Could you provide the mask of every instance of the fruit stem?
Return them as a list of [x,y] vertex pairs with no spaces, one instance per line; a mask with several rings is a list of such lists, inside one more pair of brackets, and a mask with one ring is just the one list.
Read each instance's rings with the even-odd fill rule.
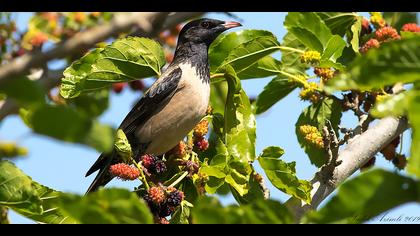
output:
[[184,173],[176,180],[170,185],[167,187],[173,187],[183,180],[188,174],[188,171],[184,171]]
[[135,160],[132,160],[132,161],[136,166],[139,170],[140,174],[139,179],[145,186],[147,190],[150,188],[150,187],[147,182],[146,178],[144,174],[142,166],[138,164]]

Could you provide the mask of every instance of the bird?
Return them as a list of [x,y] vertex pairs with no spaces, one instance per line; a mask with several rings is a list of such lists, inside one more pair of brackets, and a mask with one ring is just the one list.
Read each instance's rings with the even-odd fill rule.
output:
[[[208,58],[208,50],[210,45],[220,34],[229,29],[242,26],[239,22],[231,21],[223,21],[215,19],[203,18],[187,22],[179,33],[173,60],[165,70],[143,95],[123,120],[119,127],[125,134],[135,157],[146,154],[158,156],[163,154],[175,147],[201,120],[205,115],[208,107],[210,95],[210,68]],[[104,186],[114,178],[109,172],[109,166],[123,161],[115,149],[111,153],[102,153],[87,172],[86,177],[99,170],[97,175],[87,190],[86,194],[96,191],[99,187]]]

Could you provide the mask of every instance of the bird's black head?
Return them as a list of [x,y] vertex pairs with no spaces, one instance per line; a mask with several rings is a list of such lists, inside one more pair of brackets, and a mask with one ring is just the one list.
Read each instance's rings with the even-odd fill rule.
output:
[[241,26],[241,24],[237,22],[227,22],[213,19],[204,18],[195,20],[188,23],[183,27],[179,35],[178,44],[182,44],[186,42],[192,42],[190,43],[200,44],[204,43],[208,46],[223,32],[231,28]]

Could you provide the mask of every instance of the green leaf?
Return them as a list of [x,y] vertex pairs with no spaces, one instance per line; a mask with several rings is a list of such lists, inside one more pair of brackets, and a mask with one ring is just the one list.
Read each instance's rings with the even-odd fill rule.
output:
[[420,145],[419,147],[420,139],[420,112],[419,114],[420,108],[420,92],[416,90],[416,96],[411,97],[408,112],[408,117],[413,130],[412,135],[411,147],[410,152],[410,157],[408,160],[407,171],[415,175],[419,178],[420,176]]
[[68,142],[76,142],[86,144],[93,147],[102,152],[107,152],[111,150],[114,142],[114,132],[111,127],[100,124],[96,121],[92,121],[90,118],[85,116],[85,115],[67,107],[61,106],[44,106],[33,111],[28,118],[32,128],[35,132]]
[[224,111],[225,107],[228,87],[226,81],[222,81],[222,82],[211,84],[210,95],[210,104],[213,110],[213,113],[217,113],[224,114]]
[[398,30],[400,30],[404,24],[409,23],[417,23],[417,13],[413,12],[383,12],[383,17],[386,22],[391,26],[397,29]]
[[348,67],[346,72],[342,73],[338,76],[330,81],[325,89],[330,92],[337,90],[347,90],[351,89],[368,90],[376,88],[380,88],[386,85],[391,85],[398,82],[407,83],[418,81],[420,77],[420,51],[416,49],[420,48],[420,36],[411,38],[398,40],[382,44],[380,48],[369,50],[365,55],[357,57]]
[[344,66],[337,62],[337,59],[341,57],[344,48],[345,48],[346,44],[344,40],[339,36],[337,35],[333,35],[327,43],[324,51],[322,54],[319,67],[333,67],[340,70],[344,69]]
[[60,211],[73,218],[79,223],[88,224],[149,224],[153,223],[153,217],[146,203],[134,193],[124,189],[100,189],[100,190],[85,196],[70,194],[64,194],[60,197],[59,206]]
[[282,67],[281,62],[277,60],[270,56],[266,56],[259,60],[248,68],[237,73],[237,75],[241,80],[258,78],[262,78],[275,75],[279,73],[282,69]]
[[228,151],[231,156],[237,160],[247,163],[254,160],[255,156],[256,125],[255,117],[251,109],[251,105],[248,97],[241,87],[240,81],[235,72],[230,66],[224,74],[228,83],[228,92],[225,109],[225,122],[224,131],[226,136],[225,140]]
[[257,181],[255,176],[256,174],[255,170],[252,171],[251,177],[249,181],[249,189],[247,193],[241,196],[237,190],[233,188],[232,187],[230,192],[231,192],[236,201],[240,204],[249,204],[255,202],[255,201],[260,199],[264,199],[264,190],[258,181]]
[[251,204],[239,206],[229,205],[231,206],[223,207],[216,198],[204,197],[197,202],[192,210],[193,223],[200,224],[270,224],[289,223],[293,223],[293,217],[286,207],[278,202],[273,200],[259,200],[255,201]]
[[[295,52],[291,51],[282,50],[281,62],[284,70],[292,74],[297,73],[305,73],[306,70],[309,69],[309,65],[305,63],[302,63],[300,59],[300,54]],[[291,33],[288,32],[283,38],[283,41],[282,46],[298,49],[304,51],[308,48],[298,40],[298,38]]]
[[181,204],[176,210],[169,221],[173,224],[189,224],[190,209],[189,205],[188,207],[185,200],[181,202]]
[[0,161],[0,205],[7,206],[22,215],[41,223],[75,223],[75,221],[59,212],[56,205],[57,200],[61,193],[39,184],[40,183],[35,182],[12,163],[8,161]]
[[270,36],[274,37],[272,33],[268,31],[262,30],[242,30],[240,31],[234,32],[226,34],[223,34],[216,39],[210,46],[209,51],[209,58],[210,68],[211,72],[215,72],[220,66],[226,58],[227,58],[231,51],[240,45],[258,37],[265,36]]
[[328,42],[333,35],[328,27],[320,17],[316,13],[308,12],[289,12],[285,19],[284,25],[288,31],[293,34],[299,41],[312,50],[315,50],[321,53],[324,51]]
[[326,159],[326,155],[325,151],[314,146],[306,141],[298,128],[303,125],[311,125],[317,127],[321,133],[327,119],[330,121],[337,135],[338,135],[338,127],[342,114],[342,107],[339,101],[330,98],[326,98],[321,101],[306,108],[304,110],[299,117],[295,125],[296,129],[295,129],[298,141],[303,149],[310,159],[312,164],[317,165],[315,166],[320,167],[325,163]]
[[20,106],[29,107],[36,107],[45,103],[45,98],[44,100],[45,93],[38,83],[34,81],[30,80],[24,76],[20,76],[10,80],[5,81],[0,88],[0,93],[3,93],[7,95],[7,97],[11,98],[17,102]]
[[418,191],[419,183],[410,178],[383,170],[373,170],[364,173],[357,177],[344,183],[339,187],[338,192],[324,207],[315,212],[310,212],[307,216],[306,221],[317,223],[361,223],[386,211],[405,203],[419,200],[419,195]]
[[258,96],[256,101],[255,110],[255,114],[260,114],[266,111],[270,108],[276,103],[285,97],[290,93],[297,87],[296,83],[281,75],[278,75],[265,86],[263,90]]
[[360,35],[362,26],[363,17],[361,16],[359,16],[355,18],[358,19],[352,24],[350,34],[349,32],[348,36],[351,40],[350,39],[350,43],[354,52],[359,55],[360,39],[359,40]]
[[318,12],[317,15],[323,20],[330,30],[331,30],[332,34],[336,34],[342,36],[344,36],[348,31],[355,23],[359,17],[356,13],[340,12]]
[[269,147],[264,149],[262,154],[259,156],[258,160],[261,166],[264,170],[268,178],[273,185],[280,190],[285,193],[309,203],[311,201],[311,197],[310,192],[312,188],[311,184],[307,181],[303,180],[300,180],[296,177],[295,162],[287,163],[279,159],[284,153],[282,149],[278,147]]
[[75,108],[86,113],[88,116],[92,117],[96,117],[100,116],[103,112],[107,110],[109,105],[109,90],[107,89],[103,89],[94,92],[82,94],[79,96],[69,101],[70,104],[74,105]]
[[36,190],[31,178],[26,175],[20,170],[12,163],[4,160],[0,160],[0,204],[6,206],[20,209],[23,211],[28,213],[41,214],[43,210],[41,204],[42,202],[38,193]]
[[223,71],[225,66],[229,65],[232,66],[237,73],[239,73],[246,69],[255,63],[259,60],[279,50],[280,43],[277,40],[275,36],[262,36],[250,40],[250,41],[241,44],[231,51],[221,64],[216,71]]
[[389,96],[384,99],[380,101],[376,101],[374,108],[371,110],[371,114],[376,117],[380,118],[388,116],[396,116],[394,117],[400,116],[406,114],[407,110],[409,109],[411,98],[415,95],[413,91],[409,90],[410,91],[405,91],[395,95]]
[[338,35],[342,37],[346,35],[347,38],[352,47],[353,51],[358,54],[359,52],[359,38],[361,27],[363,17],[362,17],[355,13],[341,12],[320,12],[316,14],[323,20],[330,30],[331,30],[332,34]]
[[116,138],[114,145],[115,150],[118,152],[119,156],[120,156],[127,162],[129,161],[132,156],[132,149],[130,144],[123,130],[122,129],[118,129],[117,131]]
[[146,78],[151,76],[160,75],[161,69],[165,63],[165,59],[163,49],[157,42],[147,38],[131,37],[119,39],[104,48],[100,48],[90,52],[79,60],[76,61],[64,71],[64,77],[61,84],[60,93],[64,98],[73,98],[78,96],[83,92],[100,89],[108,86],[112,83],[118,82],[135,80],[141,78]]

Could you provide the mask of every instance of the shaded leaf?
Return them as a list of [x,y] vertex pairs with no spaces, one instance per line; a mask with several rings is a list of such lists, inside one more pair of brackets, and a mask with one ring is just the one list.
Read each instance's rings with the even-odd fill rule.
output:
[[75,108],[86,113],[88,116],[92,117],[96,117],[100,116],[103,112],[107,110],[109,105],[109,90],[107,89],[103,89],[94,92],[81,94],[81,95],[75,98],[70,100],[69,103],[74,104]]
[[296,82],[291,81],[286,77],[279,75],[272,80],[265,86],[263,90],[258,96],[256,101],[255,110],[255,114],[260,114],[266,111],[270,108],[276,103],[285,97],[294,90],[297,86]]
[[333,67],[340,70],[344,69],[344,66],[337,62],[337,60],[342,54],[344,48],[345,48],[346,44],[344,40],[339,36],[337,35],[333,35],[327,43],[324,51],[322,54],[319,67]]
[[420,51],[416,49],[420,48],[420,36],[411,38],[398,40],[382,44],[379,49],[370,49],[365,55],[357,57],[348,67],[346,71],[333,79],[329,81],[328,85],[325,89],[330,92],[337,90],[347,90],[351,89],[368,90],[375,88],[380,88],[386,85],[391,85],[397,82],[408,83],[418,81],[420,77]]
[[231,205],[226,207],[223,207],[216,198],[204,197],[197,202],[192,210],[193,223],[200,224],[270,224],[289,223],[293,223],[293,218],[291,214],[285,206],[274,200],[258,200],[249,205],[235,206]]
[[408,118],[413,130],[411,139],[412,137],[410,152],[410,156],[408,160],[407,169],[408,172],[415,175],[420,179],[420,147],[419,142],[420,144],[420,112],[419,114],[420,108],[420,92],[416,90],[416,96],[413,96],[410,100],[408,111]]
[[386,22],[391,26],[397,29],[398,30],[400,30],[404,24],[409,23],[417,23],[417,13],[413,12],[383,12],[383,17]]
[[101,124],[96,121],[93,121],[88,117],[83,114],[64,106],[43,106],[31,113],[29,119],[31,126],[35,132],[68,142],[76,142],[86,144],[95,148],[99,151],[107,152],[111,150],[114,140],[114,132],[112,128]]
[[118,39],[111,44],[103,48],[96,49],[75,62],[63,72],[64,77],[61,84],[60,93],[64,98],[73,98],[78,96],[83,92],[95,90],[109,86],[112,83],[135,80],[161,74],[160,70],[166,62],[162,48],[157,42],[147,38],[130,37]]
[[189,219],[188,221],[190,214],[190,207],[185,204],[185,201],[182,201],[181,204],[174,213],[171,218],[170,221],[172,224],[189,224]]
[[419,183],[410,178],[383,170],[372,170],[344,183],[339,187],[338,192],[327,204],[316,212],[311,212],[306,216],[306,221],[317,223],[361,223],[374,217],[385,211],[389,210],[402,204],[414,201],[418,201],[420,197],[418,193]]
[[282,67],[281,62],[270,56],[266,56],[259,60],[248,68],[237,73],[237,75],[241,80],[248,79],[258,78],[262,78],[275,75],[279,73],[282,69]]
[[153,217],[146,203],[134,193],[124,189],[100,189],[100,190],[85,196],[70,194],[63,194],[58,201],[60,211],[76,220],[78,223],[97,224],[99,223],[104,224],[116,224],[120,223],[131,224],[149,224],[153,223]]
[[26,76],[21,76],[10,80],[5,81],[0,88],[0,93],[3,93],[17,102],[20,106],[29,107],[36,107],[45,103],[45,98],[44,100],[45,93],[38,83],[34,81],[30,80]]
[[[283,69],[288,72],[293,74],[296,73],[304,73],[309,67],[309,65],[305,63],[302,63],[300,59],[300,54],[295,52],[291,51],[282,50],[281,62],[283,66]],[[298,40],[298,38],[291,33],[288,32],[283,38],[282,46],[298,49],[304,51],[308,48]]]
[[326,159],[326,154],[324,150],[318,148],[307,142],[302,134],[299,129],[301,125],[309,125],[317,127],[321,133],[327,119],[330,121],[337,135],[338,135],[338,127],[342,114],[342,108],[341,103],[331,98],[326,98],[315,104],[311,105],[304,109],[295,125],[296,129],[295,129],[298,141],[300,145],[304,150],[310,159],[312,164],[316,165],[317,167],[321,167],[325,163]]

